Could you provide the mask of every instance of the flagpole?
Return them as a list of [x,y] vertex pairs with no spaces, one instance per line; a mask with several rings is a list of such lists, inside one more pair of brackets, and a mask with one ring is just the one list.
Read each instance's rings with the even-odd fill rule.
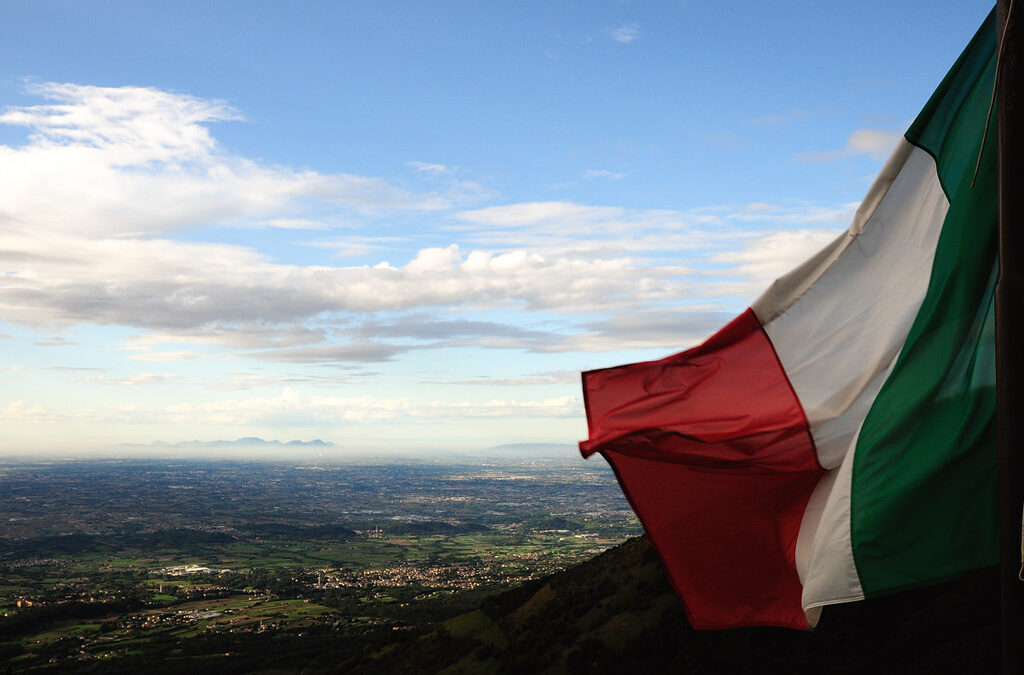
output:
[[998,455],[1000,527],[1000,562],[1003,675],[1024,675],[1024,582],[1020,582],[1022,533],[1022,507],[1024,503],[1024,369],[1024,217],[1024,139],[1018,123],[1024,112],[1018,93],[1024,85],[1019,58],[1022,41],[1019,16],[1022,8],[1015,8],[1017,15],[1007,22],[1013,0],[997,0],[998,32],[1003,36],[997,79],[999,241],[999,275],[996,290],[996,342]]

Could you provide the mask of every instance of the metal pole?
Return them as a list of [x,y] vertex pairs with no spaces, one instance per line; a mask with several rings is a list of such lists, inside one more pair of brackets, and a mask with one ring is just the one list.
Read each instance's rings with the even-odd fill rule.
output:
[[1015,16],[1010,16],[1011,0],[999,0],[997,6],[999,32],[1004,36],[997,85],[999,240],[999,274],[995,298],[996,322],[997,411],[1000,527],[1000,562],[1003,675],[1024,675],[1024,582],[1020,582],[1024,484],[1022,454],[1024,447],[1024,298],[1024,152],[1020,123],[1024,110],[1020,105],[1019,93],[1024,86],[1019,55],[1022,42],[1019,28],[1021,7],[1014,8]]

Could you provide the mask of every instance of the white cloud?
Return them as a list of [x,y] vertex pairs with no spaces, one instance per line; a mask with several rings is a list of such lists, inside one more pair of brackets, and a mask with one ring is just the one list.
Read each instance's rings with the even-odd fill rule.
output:
[[618,180],[624,177],[627,174],[601,169],[590,169],[584,172],[584,178],[603,178],[611,180]]
[[333,251],[333,257],[340,258],[365,256],[373,252],[399,249],[409,244],[409,237],[399,236],[367,235],[347,235],[349,236],[323,238],[302,242],[304,246]]
[[145,351],[156,345],[181,344],[211,346],[225,346],[244,349],[262,349],[288,347],[317,344],[323,341],[327,335],[322,327],[309,327],[302,324],[272,324],[257,322],[241,322],[229,326],[207,325],[171,332],[148,332],[127,339],[124,343],[125,349]]
[[130,355],[126,358],[133,360],[151,362],[168,362],[192,360],[203,358],[201,354],[193,351],[179,350],[170,351],[144,352]]
[[60,336],[53,336],[32,343],[36,346],[72,346],[77,344]]
[[419,161],[410,161],[405,164],[420,173],[424,173],[433,176],[448,174],[454,172],[456,168],[444,164],[436,163],[430,163]]
[[251,221],[245,225],[255,228],[273,228],[295,230],[330,230],[331,226],[321,221],[307,218],[273,218],[268,220],[258,221]]
[[650,308],[627,308],[610,312],[605,317],[583,321],[574,332],[552,336],[546,339],[517,338],[517,337],[481,339],[480,342],[492,347],[517,348],[539,353],[574,353],[648,349],[676,351],[698,343],[734,317],[737,310],[718,307],[678,307],[666,306]]
[[117,380],[117,384],[124,386],[131,386],[162,383],[179,378],[174,375],[155,373],[142,373],[137,375]]
[[269,361],[297,363],[366,363],[392,360],[395,356],[410,349],[409,347],[369,341],[359,341],[347,343],[271,349],[246,353],[246,357]]
[[188,402],[164,406],[151,406],[131,404],[102,407],[64,409],[23,401],[15,401],[0,408],[0,419],[12,422],[45,423],[79,422],[109,424],[116,423],[139,424],[187,424],[192,428],[215,424],[242,426],[290,424],[374,424],[386,421],[391,425],[417,424],[426,421],[481,418],[489,419],[578,418],[582,413],[581,400],[572,395],[536,400],[493,399],[484,401],[462,400],[451,401],[437,400],[418,401],[410,397],[386,398],[372,396],[348,397],[305,395],[293,389],[286,389],[277,396],[221,399],[202,403]]
[[252,373],[232,373],[228,377],[208,382],[205,387],[213,390],[226,391],[242,391],[262,387],[303,386],[311,386],[331,388],[351,384],[351,378],[325,375],[292,374],[276,376]]
[[500,206],[495,206],[458,213],[458,217],[464,221],[481,224],[504,226],[521,226],[555,222],[565,225],[575,225],[620,219],[627,214],[626,210],[618,207],[606,207],[581,205],[568,202],[526,202]]
[[[543,254],[585,259],[628,259],[632,265],[650,270],[655,267],[667,272],[668,260],[686,261],[695,255],[702,259],[719,252],[732,250],[767,231],[814,227],[846,227],[857,205],[824,206],[799,202],[772,204],[724,205],[692,209],[687,211],[641,210],[582,205],[569,202],[528,202],[459,212],[455,215],[463,223],[455,228],[464,240],[486,246],[500,246],[512,243]],[[688,273],[680,266],[673,272],[680,274]],[[663,258],[656,263],[652,257]]]
[[34,148],[75,148],[80,153],[109,153],[108,162],[122,166],[141,165],[150,162],[180,162],[210,156],[217,146],[202,122],[242,119],[240,114],[221,101],[210,101],[150,88],[130,87],[110,88],[63,83],[39,83],[26,86],[25,92],[58,102],[54,104],[12,108],[0,115],[0,123],[31,128]]
[[239,115],[223,103],[148,88],[134,87],[107,88],[69,84],[46,83],[29,86],[28,92],[55,102],[50,104],[10,108],[0,115],[0,123],[29,128],[29,143],[20,147],[0,146],[0,196],[4,219],[13,225],[83,235],[105,236],[164,233],[183,228],[217,224],[315,228],[327,225],[305,214],[331,208],[371,212],[408,209],[433,210],[449,206],[453,202],[441,194],[414,194],[377,178],[338,173],[327,174],[272,165],[229,154],[219,147],[206,125],[212,122],[240,119]]
[[[52,235],[46,239],[25,235],[5,237],[0,244],[6,274],[0,280],[0,310],[7,320],[32,325],[89,323],[159,329],[184,329],[249,322],[293,323],[327,312],[363,312],[457,305],[522,305],[527,308],[582,311],[611,304],[637,303],[671,296],[685,290],[686,284],[674,278],[678,271],[666,269],[640,270],[627,259],[589,260],[544,257],[521,249],[502,253],[483,250],[464,252],[457,246],[423,249],[401,268],[388,265],[349,267],[275,265],[254,251],[236,246],[186,243],[151,239],[84,239],[68,235]],[[58,257],[47,259],[51,250],[65,251]]]
[[0,408],[0,418],[13,422],[23,422],[38,423],[51,421],[56,415],[49,409],[37,403],[31,403],[19,400],[7,404]]
[[797,156],[797,160],[815,162],[830,161],[864,155],[874,160],[885,160],[891,153],[903,134],[875,129],[861,129],[855,131],[848,137],[845,147],[841,150],[803,153]]
[[551,338],[555,335],[548,331],[531,329],[525,326],[491,321],[486,321],[457,318],[439,318],[426,312],[417,311],[385,319],[369,319],[348,329],[347,334],[366,339],[385,338],[408,338],[432,341],[446,341],[460,338],[491,337],[495,336],[542,340]]
[[608,29],[608,35],[615,41],[624,44],[630,43],[638,39],[641,34],[640,27],[634,23],[629,23],[614,28]]
[[533,374],[515,378],[498,378],[482,376],[473,379],[445,381],[424,381],[424,384],[461,385],[478,386],[539,386],[573,384],[574,385],[580,383],[580,371],[551,371],[543,373]]
[[838,236],[841,231],[836,229],[826,229],[808,230],[804,229],[772,233],[750,240],[741,250],[718,254],[712,258],[713,261],[735,264],[737,272],[746,278],[751,287],[755,289],[765,289],[774,280],[806,260]]

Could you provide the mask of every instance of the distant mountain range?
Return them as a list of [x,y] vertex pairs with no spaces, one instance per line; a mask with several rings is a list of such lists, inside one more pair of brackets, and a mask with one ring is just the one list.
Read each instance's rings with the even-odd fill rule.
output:
[[318,439],[309,441],[293,440],[285,442],[278,440],[267,440],[257,437],[245,437],[235,440],[224,440],[202,441],[196,440],[171,443],[160,441],[147,444],[125,443],[121,447],[149,447],[172,448],[223,448],[244,447],[248,448],[259,447],[299,447],[308,448],[312,447],[321,448],[334,447],[334,443]]

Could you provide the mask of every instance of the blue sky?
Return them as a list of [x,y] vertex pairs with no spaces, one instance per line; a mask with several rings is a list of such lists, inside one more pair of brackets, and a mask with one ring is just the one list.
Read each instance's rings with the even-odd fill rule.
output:
[[908,2],[686,2],[501,3],[39,2],[0,4],[0,346],[1,453],[106,451],[119,444],[236,438],[327,439],[341,451],[466,449],[518,442],[571,442],[585,435],[578,371],[661,356],[696,343],[745,307],[769,282],[841,232],[895,142],[991,8],[981,2]]

